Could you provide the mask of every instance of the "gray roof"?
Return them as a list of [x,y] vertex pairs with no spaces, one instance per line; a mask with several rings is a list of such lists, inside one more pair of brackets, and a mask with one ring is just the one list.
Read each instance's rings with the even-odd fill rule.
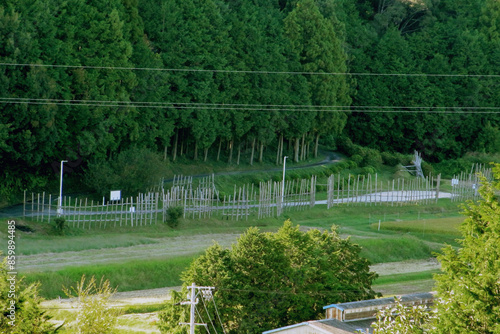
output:
[[307,326],[317,330],[317,331],[322,333],[337,334],[349,334],[354,333],[358,330],[361,329],[365,330],[371,326],[372,321],[362,321],[350,322],[348,323],[339,321],[335,319],[329,319],[323,320],[309,321],[293,325],[275,329],[263,332],[263,334],[267,334],[278,333],[281,331],[303,326]]
[[[376,306],[388,306],[394,303],[394,297],[389,297],[385,298],[375,299],[359,301],[343,303],[333,304],[323,307],[323,309],[328,309],[334,307],[338,309],[343,310],[362,308]],[[415,293],[413,294],[404,295],[400,296],[403,302],[407,302],[418,301],[423,299],[427,300],[428,299],[433,299],[435,294],[429,293]]]

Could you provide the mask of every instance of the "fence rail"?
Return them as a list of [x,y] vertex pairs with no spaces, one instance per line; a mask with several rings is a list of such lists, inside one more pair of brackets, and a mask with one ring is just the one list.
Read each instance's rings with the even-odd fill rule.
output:
[[[203,219],[215,216],[230,220],[246,220],[253,215],[260,219],[280,216],[285,212],[305,210],[318,205],[326,205],[328,209],[341,205],[356,205],[360,206],[377,205],[397,206],[435,203],[440,196],[441,177],[416,178],[411,180],[400,179],[386,182],[378,181],[378,174],[362,176],[349,175],[345,178],[338,174],[329,176],[326,184],[318,185],[316,176],[306,179],[281,182],[274,181],[260,182],[258,187],[248,184],[238,188],[234,187],[233,193],[220,196],[215,186],[215,179],[213,175],[199,181],[197,187],[193,188],[193,178],[176,176],[170,189],[166,190],[163,186],[158,187],[157,191],[126,198],[119,201],[110,202],[64,197],[60,207],[56,204],[58,197],[44,193],[32,193],[29,198],[25,192],[23,212],[25,216],[30,216],[39,221],[49,221],[60,215],[73,227],[85,229],[128,226],[132,227],[155,224],[159,221],[167,221],[169,207],[183,207],[185,218]],[[491,179],[491,170],[478,165],[472,169],[470,174],[462,174],[456,177],[452,189],[451,197],[453,201],[479,198],[478,190],[471,185],[479,185],[480,181],[477,171]],[[317,190],[326,188],[326,200],[317,200]]]

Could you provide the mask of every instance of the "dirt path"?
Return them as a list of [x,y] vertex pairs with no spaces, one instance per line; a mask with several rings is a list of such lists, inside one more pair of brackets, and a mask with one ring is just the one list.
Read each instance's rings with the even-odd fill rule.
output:
[[216,241],[226,248],[236,241],[238,234],[209,234],[207,235],[200,235],[173,237],[160,239],[159,243],[104,249],[96,249],[80,251],[73,251],[57,253],[47,253],[32,255],[17,256],[17,269],[22,272],[31,271],[38,271],[59,270],[66,267],[77,266],[83,266],[93,264],[101,264],[122,262],[133,260],[149,259],[157,257],[174,257],[186,255],[194,255],[202,252]]

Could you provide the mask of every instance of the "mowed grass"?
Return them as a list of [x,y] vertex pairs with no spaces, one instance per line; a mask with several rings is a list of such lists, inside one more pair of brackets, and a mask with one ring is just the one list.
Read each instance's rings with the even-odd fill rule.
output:
[[427,271],[390,275],[382,276],[376,279],[372,287],[374,291],[379,292],[384,296],[400,295],[419,292],[427,292],[435,290],[435,286],[434,275],[441,272],[438,270]]
[[[452,217],[448,218],[426,219],[403,221],[382,222],[379,227],[384,230],[390,230],[404,232],[412,232],[426,234],[424,233],[446,234],[459,236],[460,232],[458,228],[465,218],[466,217]],[[371,227],[378,230],[378,224],[372,224]]]
[[428,244],[417,238],[412,236],[401,236],[399,237],[373,238],[367,238],[361,239],[357,238],[353,238],[353,242],[359,244],[362,248],[360,255],[368,259],[372,264],[390,262],[396,262],[414,259],[424,259],[432,257],[434,252],[439,250],[431,247]]
[[182,284],[180,277],[182,272],[188,267],[195,257],[193,256],[162,259],[135,261],[104,265],[97,265],[66,268],[62,270],[50,272],[32,272],[23,275],[26,283],[40,282],[40,295],[47,299],[54,299],[59,297],[65,297],[63,287],[69,288],[76,285],[83,275],[89,277],[94,276],[99,280],[103,277],[110,280],[111,286],[116,287],[118,292],[178,286]]

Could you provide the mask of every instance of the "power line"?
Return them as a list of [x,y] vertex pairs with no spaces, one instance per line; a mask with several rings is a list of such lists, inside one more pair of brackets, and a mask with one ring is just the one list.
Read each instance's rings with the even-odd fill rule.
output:
[[296,292],[277,290],[250,289],[237,289],[221,288],[216,289],[222,291],[234,292],[247,293],[272,294],[281,295],[296,295],[319,296],[335,296],[348,293],[365,294],[366,292],[361,289],[344,289],[333,291],[328,291],[316,292],[308,291]]
[[[463,114],[496,114],[500,113],[499,107],[431,107],[430,111],[427,107],[401,107],[379,106],[353,106],[349,108],[344,106],[331,106],[330,108],[323,106],[296,106],[304,109],[294,108],[287,108],[283,107],[279,108],[262,106],[263,107],[236,107],[212,106],[208,104],[199,106],[195,105],[178,105],[175,103],[151,105],[152,102],[145,102],[145,104],[138,102],[130,103],[117,101],[108,103],[91,103],[69,102],[25,100],[2,100],[0,97],[0,103],[5,104],[51,105],[70,106],[107,107],[117,107],[121,108],[125,107],[188,110],[196,109],[201,110],[226,111],[274,111],[278,112],[293,111],[300,111],[304,112],[313,111],[343,112],[360,113],[408,113]],[[463,108],[469,110],[451,110],[450,109],[458,109]],[[389,109],[391,108],[405,108],[403,109]]]
[[221,318],[219,314],[218,309],[215,302],[215,297],[213,297],[212,300],[214,304],[214,306],[217,316],[219,320],[219,322],[221,325],[222,330],[224,334],[226,334],[223,324],[221,320]]
[[[211,318],[207,308],[204,299],[205,301],[205,297],[203,295],[202,299],[201,297],[202,303],[207,314],[208,318],[210,322],[210,323],[214,329],[215,333],[217,333],[217,329],[216,329],[214,324]],[[208,329],[208,326],[207,327]]]
[[298,75],[316,75],[339,76],[387,76],[392,77],[396,76],[417,77],[473,77],[496,78],[500,78],[500,74],[447,74],[425,73],[364,73],[356,72],[352,73],[346,72],[312,72],[290,71],[273,71],[237,70],[198,69],[180,68],[155,68],[108,66],[69,65],[49,64],[12,63],[0,63],[0,66],[27,67],[63,68],[78,69],[93,69],[116,70],[154,71],[179,72],[221,73],[250,74],[275,74]]
[[234,103],[213,103],[191,102],[160,102],[138,101],[110,100],[97,100],[75,99],[47,99],[33,98],[11,97],[0,97],[0,102],[8,103],[8,101],[21,102],[39,101],[48,102],[83,103],[98,104],[114,104],[112,103],[130,105],[161,105],[177,107],[180,106],[212,106],[235,107],[275,107],[292,108],[296,107],[307,108],[344,108],[348,109],[353,107],[360,108],[368,108],[387,109],[391,108],[418,109],[451,109],[462,108],[478,110],[483,109],[500,109],[500,107],[487,107],[467,106],[463,107],[453,106],[383,106],[373,105],[363,106],[341,105],[302,105],[280,104],[254,104],[244,103],[240,104]]
[[201,321],[204,325],[203,327],[207,330],[208,334],[210,334],[210,331],[208,327],[204,322],[204,320],[197,308],[195,307],[196,312],[198,315]]

